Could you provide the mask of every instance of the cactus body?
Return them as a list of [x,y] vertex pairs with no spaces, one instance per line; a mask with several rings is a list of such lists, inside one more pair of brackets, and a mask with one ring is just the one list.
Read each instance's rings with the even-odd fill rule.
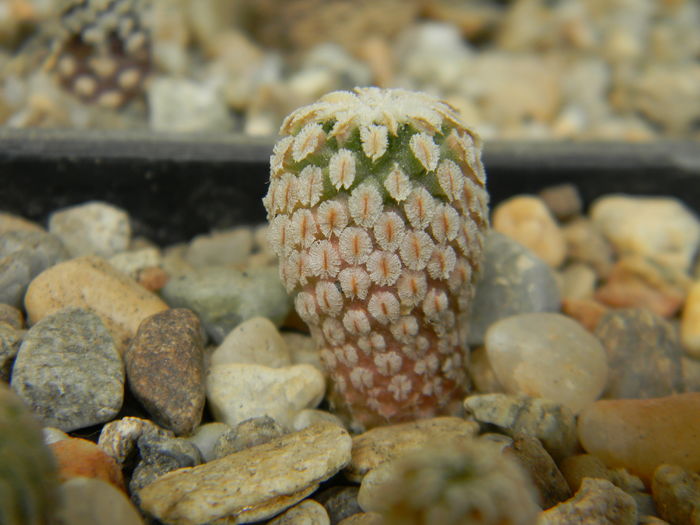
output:
[[331,379],[331,401],[360,429],[452,412],[468,389],[465,315],[472,297],[474,280],[480,264],[484,230],[487,225],[487,197],[478,137],[461,123],[451,107],[425,94],[396,89],[356,88],[354,92],[333,92],[287,116],[281,128],[282,137],[275,147],[271,160],[271,181],[264,201],[270,223],[270,242],[280,258],[280,277],[290,293],[296,293],[295,307],[318,343]]

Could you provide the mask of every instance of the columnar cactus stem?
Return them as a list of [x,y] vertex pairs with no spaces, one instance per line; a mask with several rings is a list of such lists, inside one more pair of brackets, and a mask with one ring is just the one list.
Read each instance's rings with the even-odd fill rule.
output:
[[465,320],[481,258],[484,231],[488,215],[484,172],[480,159],[480,139],[463,125],[450,106],[426,94],[396,89],[357,88],[352,92],[333,92],[289,115],[282,125],[280,138],[271,157],[271,181],[264,203],[270,223],[270,241],[280,259],[280,277],[290,293],[296,293],[295,307],[318,343],[332,382],[330,399],[342,413],[347,413],[356,429],[453,412],[468,390],[466,332]]

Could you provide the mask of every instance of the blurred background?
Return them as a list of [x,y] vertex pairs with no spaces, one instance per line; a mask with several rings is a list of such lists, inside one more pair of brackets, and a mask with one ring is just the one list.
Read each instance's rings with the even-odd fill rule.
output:
[[0,0],[0,126],[22,128],[132,129],[192,133],[238,132],[253,136],[275,136],[282,118],[296,107],[310,103],[328,91],[370,85],[424,90],[448,100],[485,139],[650,141],[700,138],[700,1],[694,0],[130,0]]

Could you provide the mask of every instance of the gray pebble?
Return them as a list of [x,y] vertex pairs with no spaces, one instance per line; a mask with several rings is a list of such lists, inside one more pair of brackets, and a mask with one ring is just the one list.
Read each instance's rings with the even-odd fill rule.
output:
[[220,458],[239,451],[258,445],[266,443],[276,438],[281,436],[285,433],[281,426],[273,419],[267,415],[262,417],[252,418],[242,422],[235,427],[223,432],[219,437],[214,447],[214,458]]
[[6,324],[16,329],[20,329],[24,328],[24,320],[22,312],[19,308],[14,307],[8,304],[0,303],[0,324]]
[[595,334],[601,341],[607,353],[609,366],[609,375],[604,397],[613,398],[655,398],[683,392],[682,352],[676,330],[669,322],[646,309],[625,309],[611,311],[604,316],[596,327]]
[[60,487],[60,497],[62,503],[57,512],[62,523],[73,525],[92,525],[96,524],[105,525],[142,525],[144,522],[139,513],[127,496],[121,491],[109,483],[101,480],[82,477],[76,477],[63,482]]
[[356,486],[335,486],[321,491],[314,495],[314,499],[324,506],[329,516],[331,525],[336,525],[344,519],[355,514],[362,512],[357,500],[357,496],[360,488]]
[[111,420],[122,406],[125,376],[122,362],[113,340],[106,327],[97,315],[88,310],[80,308],[67,308],[41,320],[28,331],[21,345],[15,361],[11,382],[13,388],[42,421],[44,425],[56,427],[66,432]]
[[559,290],[553,270],[544,262],[522,245],[497,232],[492,231],[486,236],[485,247],[485,259],[482,266],[483,272],[477,285],[473,302],[471,307],[469,341],[470,345],[482,345],[486,331],[491,324],[503,318],[522,313],[558,311],[561,302]]
[[12,367],[22,340],[26,332],[15,328],[5,323],[0,323],[0,380],[7,382],[10,381]]
[[195,270],[171,279],[162,291],[163,298],[170,306],[190,308],[198,314],[207,332],[217,343],[221,343],[228,332],[245,320],[257,316],[266,317],[279,326],[291,309],[291,301],[280,281],[276,267],[253,268],[243,271],[219,267],[214,267],[203,270]]

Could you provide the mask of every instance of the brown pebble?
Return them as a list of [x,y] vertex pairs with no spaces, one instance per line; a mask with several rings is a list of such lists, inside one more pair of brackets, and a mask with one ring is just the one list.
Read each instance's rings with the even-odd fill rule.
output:
[[144,320],[124,357],[129,386],[134,395],[145,407],[156,423],[174,431],[178,435],[190,434],[201,420],[205,399],[203,371],[203,336],[199,318],[190,309],[178,308],[158,313]]
[[544,202],[555,217],[560,221],[564,221],[581,214],[582,208],[582,201],[577,187],[573,184],[569,183],[565,183],[545,188],[539,192],[539,196]]
[[137,282],[147,290],[155,292],[163,288],[167,283],[170,278],[168,274],[163,268],[157,266],[153,266],[142,269],[137,275]]
[[58,464],[60,480],[64,481],[76,477],[85,477],[103,480],[126,492],[122,471],[116,460],[108,455],[94,443],[85,439],[73,438],[68,438],[53,443],[49,446],[53,453]]
[[592,333],[598,324],[601,318],[609,311],[608,307],[593,299],[564,299],[562,302],[562,312],[566,315],[577,321]]

